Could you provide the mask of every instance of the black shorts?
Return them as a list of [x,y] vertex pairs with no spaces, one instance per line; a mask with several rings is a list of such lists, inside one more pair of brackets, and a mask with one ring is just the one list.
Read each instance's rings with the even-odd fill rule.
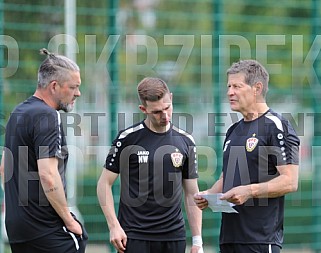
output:
[[280,253],[281,248],[277,245],[259,244],[221,244],[220,247],[220,253]]
[[128,238],[127,241],[126,249],[125,253],[165,253],[163,252],[170,253],[185,253],[186,246],[186,242],[185,240],[177,241],[149,241],[132,239]]
[[85,230],[82,226],[83,234],[84,235],[80,236],[68,231],[64,226],[62,228],[53,233],[40,238],[34,240],[21,243],[11,243],[10,245],[12,253],[56,253],[60,252],[73,253],[84,253],[88,238],[87,232]]

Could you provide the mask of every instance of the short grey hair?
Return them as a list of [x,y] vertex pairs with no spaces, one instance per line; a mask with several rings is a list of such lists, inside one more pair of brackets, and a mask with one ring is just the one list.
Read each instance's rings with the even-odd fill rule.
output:
[[80,70],[78,65],[73,61],[65,56],[61,55],[56,55],[52,53],[51,53],[46,49],[44,48],[40,50],[40,54],[47,55],[47,58],[43,61],[38,70],[38,88],[45,88],[51,81],[55,80],[59,82],[66,81],[69,77],[69,72],[72,71],[79,72]]
[[261,82],[263,86],[262,92],[262,96],[265,98],[268,91],[269,75],[267,71],[262,64],[255,60],[250,59],[248,60],[241,60],[232,64],[230,68],[227,71],[227,76],[231,75],[229,74],[234,74],[243,73],[245,78],[245,83],[251,86],[255,85],[256,83]]

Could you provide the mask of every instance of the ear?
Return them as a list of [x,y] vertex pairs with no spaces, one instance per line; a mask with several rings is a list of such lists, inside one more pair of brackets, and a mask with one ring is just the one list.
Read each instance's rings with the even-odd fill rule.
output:
[[143,105],[139,105],[139,109],[145,114],[146,114],[146,109]]
[[257,95],[261,95],[262,93],[263,88],[263,84],[261,82],[257,82],[254,86],[256,96]]
[[56,92],[57,88],[58,84],[59,85],[57,81],[53,80],[55,81],[51,81],[48,86],[49,86],[49,88],[52,94],[53,93],[54,94]]

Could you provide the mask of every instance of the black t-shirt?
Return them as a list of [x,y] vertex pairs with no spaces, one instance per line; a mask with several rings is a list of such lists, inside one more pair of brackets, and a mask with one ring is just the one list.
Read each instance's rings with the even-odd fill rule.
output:
[[121,193],[118,218],[122,227],[129,238],[136,239],[160,241],[185,240],[185,229],[184,220],[181,207],[183,190],[182,183],[183,179],[190,179],[197,178],[197,165],[196,148],[193,138],[188,134],[172,125],[170,129],[165,133],[156,133],[152,131],[142,122],[120,132],[115,140],[106,159],[105,168],[116,173],[120,173]]
[[[265,182],[277,176],[278,174],[276,166],[299,163],[299,149],[300,141],[289,122],[271,110],[255,120],[251,121],[246,121],[242,120],[231,126],[227,132],[224,143],[223,154],[223,193],[236,186],[256,183]],[[284,195],[283,197],[259,199],[250,199],[242,205],[235,206],[235,209],[240,213],[236,214],[223,213],[220,237],[220,243],[241,243],[250,244],[254,243],[267,244],[276,244],[281,246],[283,239],[284,201]]]
[[37,160],[44,158],[56,157],[58,160],[58,168],[65,189],[65,167],[67,162],[68,154],[65,138],[61,124],[59,112],[52,108],[36,97],[32,96],[22,103],[17,106],[11,114],[6,127],[5,144],[5,199],[6,215],[5,222],[9,240],[11,243],[28,241],[46,235],[63,226],[63,222],[56,212],[50,204],[45,195],[39,179]]

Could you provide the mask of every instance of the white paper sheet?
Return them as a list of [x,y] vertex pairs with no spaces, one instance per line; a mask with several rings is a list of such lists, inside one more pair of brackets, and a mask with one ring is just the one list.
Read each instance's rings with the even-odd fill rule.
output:
[[236,205],[225,200],[220,200],[220,198],[222,195],[222,193],[218,193],[216,194],[198,194],[202,197],[205,198],[208,202],[208,207],[214,212],[218,212],[235,213],[239,213],[232,207]]

